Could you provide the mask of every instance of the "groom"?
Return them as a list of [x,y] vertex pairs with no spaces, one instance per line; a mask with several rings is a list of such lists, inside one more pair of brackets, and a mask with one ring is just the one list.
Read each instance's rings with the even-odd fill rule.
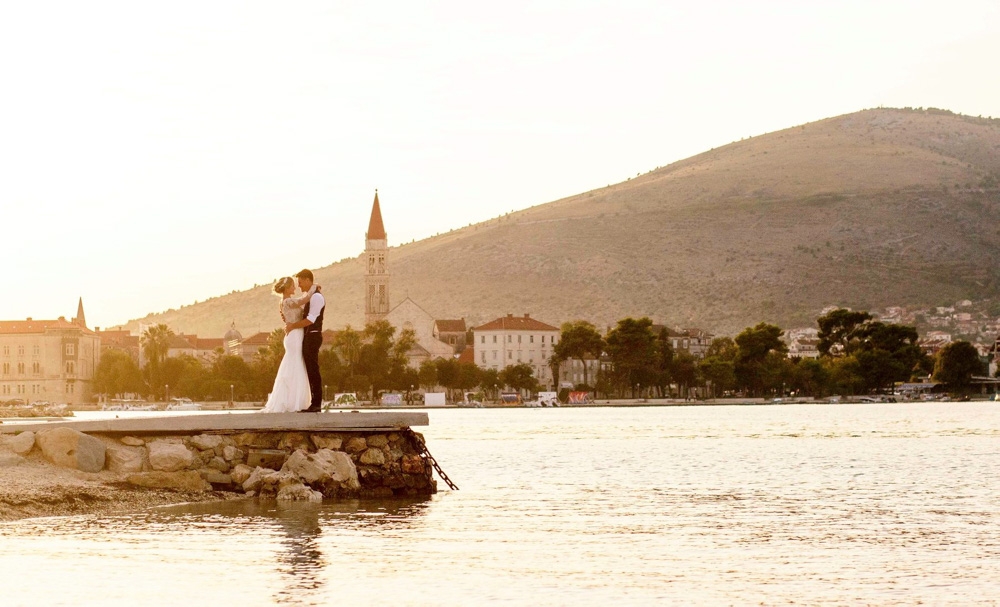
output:
[[[304,328],[302,354],[309,382],[311,393],[311,405],[302,412],[321,412],[322,388],[318,357],[322,341],[323,321],[325,309],[325,300],[320,292],[315,292],[304,307],[304,319],[294,323],[285,323],[285,334],[297,328]],[[314,280],[312,272],[306,268],[295,275],[300,289],[305,293],[312,287]]]

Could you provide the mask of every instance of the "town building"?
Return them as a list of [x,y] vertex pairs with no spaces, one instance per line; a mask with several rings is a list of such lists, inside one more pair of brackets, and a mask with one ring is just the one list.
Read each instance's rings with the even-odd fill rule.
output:
[[508,366],[525,363],[531,366],[535,377],[542,386],[554,387],[554,383],[548,363],[560,336],[560,329],[532,318],[527,313],[520,317],[509,314],[472,329],[474,353],[476,365],[482,369],[494,369],[499,371]]
[[396,337],[404,330],[413,330],[416,343],[407,353],[408,365],[416,369],[425,361],[441,358],[452,358],[465,347],[466,331],[464,319],[456,320],[437,320],[408,296],[393,307],[389,307],[390,280],[387,237],[382,216],[378,194],[376,190],[366,234],[365,263],[365,320],[366,326],[382,320],[388,321],[396,330]]
[[21,321],[0,321],[0,401],[45,402],[74,405],[90,402],[93,398],[93,378],[101,355],[101,343],[97,333],[87,328],[81,297],[76,317],[68,321],[63,317],[53,320],[35,320],[31,318]]
[[366,325],[385,319],[390,310],[389,303],[389,289],[388,254],[387,235],[384,228],[377,191],[376,191],[368,228],[366,233],[365,260],[365,321]]

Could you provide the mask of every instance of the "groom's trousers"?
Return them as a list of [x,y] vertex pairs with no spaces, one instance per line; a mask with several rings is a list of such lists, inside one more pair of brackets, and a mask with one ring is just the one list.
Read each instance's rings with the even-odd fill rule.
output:
[[313,332],[306,332],[303,338],[302,353],[310,387],[311,393],[311,401],[309,409],[320,410],[322,401],[322,383],[319,366],[319,351],[323,341],[322,334],[318,331]]

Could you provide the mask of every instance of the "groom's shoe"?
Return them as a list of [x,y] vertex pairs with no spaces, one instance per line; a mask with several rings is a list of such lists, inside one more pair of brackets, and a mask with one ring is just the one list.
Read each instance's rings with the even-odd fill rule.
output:
[[311,406],[308,408],[300,411],[300,412],[315,413],[320,413],[321,411],[321,407],[317,406]]

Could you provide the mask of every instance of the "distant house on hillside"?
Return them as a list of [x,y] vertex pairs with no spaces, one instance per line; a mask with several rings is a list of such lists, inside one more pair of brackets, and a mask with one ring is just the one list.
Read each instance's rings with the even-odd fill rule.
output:
[[698,359],[704,358],[714,336],[706,331],[694,328],[685,329],[679,328],[671,328],[658,324],[652,324],[651,329],[654,336],[659,336],[665,328],[668,339],[674,352],[685,352]]

